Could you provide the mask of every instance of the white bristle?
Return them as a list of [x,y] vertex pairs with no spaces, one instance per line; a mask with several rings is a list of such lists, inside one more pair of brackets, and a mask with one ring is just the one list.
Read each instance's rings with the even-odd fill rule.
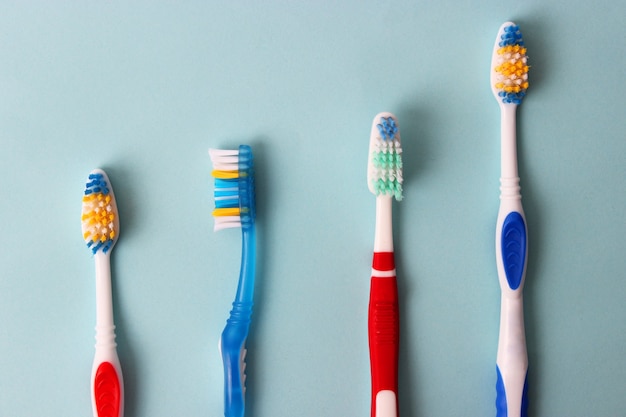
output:
[[239,216],[225,216],[221,217],[215,217],[214,227],[214,231],[217,231],[228,228],[237,228],[241,227],[241,221]]

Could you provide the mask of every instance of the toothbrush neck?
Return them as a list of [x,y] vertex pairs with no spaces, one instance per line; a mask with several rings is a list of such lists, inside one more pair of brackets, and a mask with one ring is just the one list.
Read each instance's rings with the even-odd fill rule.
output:
[[255,276],[256,254],[256,249],[255,226],[253,225],[242,229],[242,253],[240,273],[237,291],[235,300],[238,302],[247,303],[252,303],[253,299]]
[[393,252],[392,208],[392,197],[388,195],[381,195],[376,197],[376,216],[375,235],[374,252]]
[[99,252],[94,255],[96,270],[96,326],[113,326],[112,290],[111,277],[110,252],[106,254]]
[[516,142],[516,111],[517,105],[513,104],[503,104],[501,107],[501,180],[518,179],[518,168]]

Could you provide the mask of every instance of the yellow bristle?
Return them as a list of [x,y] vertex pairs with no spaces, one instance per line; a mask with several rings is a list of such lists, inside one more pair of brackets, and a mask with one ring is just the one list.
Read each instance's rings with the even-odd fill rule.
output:
[[238,208],[217,208],[219,209],[214,209],[212,213],[214,217],[233,216],[240,216],[240,209]]
[[211,175],[215,178],[224,179],[235,179],[239,177],[239,175],[238,171],[231,171],[213,170]]
[[508,54],[515,54],[526,55],[527,50],[526,48],[519,45],[508,45],[503,47],[502,47],[497,50],[497,54],[501,55]]

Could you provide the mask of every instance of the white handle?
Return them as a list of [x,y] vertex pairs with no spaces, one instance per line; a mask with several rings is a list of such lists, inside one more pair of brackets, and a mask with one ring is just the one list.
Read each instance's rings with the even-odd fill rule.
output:
[[96,267],[96,334],[95,355],[92,368],[91,385],[92,408],[94,417],[123,417],[124,399],[123,378],[120,364],[116,349],[115,335],[113,317],[110,262],[110,253],[99,252],[94,255]]
[[[523,302],[523,288],[525,279],[527,260],[527,230],[524,212],[522,207],[517,165],[505,164],[503,168],[503,174],[501,180],[500,208],[496,228],[496,256],[499,281],[501,289],[501,307],[500,328],[497,357],[497,417],[516,417],[525,416],[527,408],[526,388],[528,361],[524,325]],[[503,160],[514,158],[515,136],[508,142],[503,136]],[[505,147],[505,142],[510,144]]]

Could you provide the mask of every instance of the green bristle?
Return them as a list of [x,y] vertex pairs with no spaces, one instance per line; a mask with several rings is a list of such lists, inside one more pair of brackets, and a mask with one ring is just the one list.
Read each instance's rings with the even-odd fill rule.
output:
[[382,170],[395,170],[402,169],[402,161],[401,154],[394,152],[375,152],[372,157],[373,166]]
[[402,199],[402,160],[401,153],[394,149],[390,151],[376,152],[372,152],[372,165],[376,170],[373,176],[372,183],[374,191],[376,195],[393,195],[398,201]]

